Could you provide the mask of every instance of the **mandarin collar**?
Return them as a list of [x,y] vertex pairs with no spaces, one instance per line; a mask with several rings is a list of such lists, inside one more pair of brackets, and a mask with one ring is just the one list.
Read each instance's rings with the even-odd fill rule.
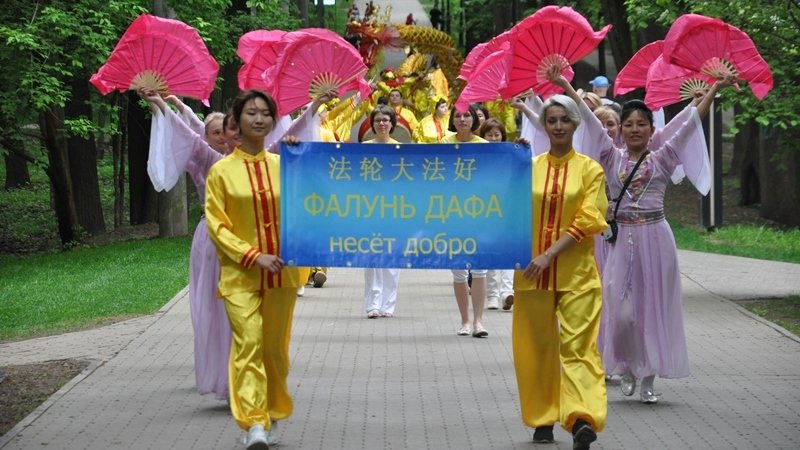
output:
[[240,147],[236,147],[232,154],[240,158],[247,160],[257,161],[262,160],[266,158],[266,151],[264,150],[255,155],[250,154],[244,151]]
[[573,158],[576,153],[574,149],[569,149],[571,150],[561,157],[557,157],[553,155],[548,150],[547,156],[548,162],[553,165],[562,165],[566,163]]

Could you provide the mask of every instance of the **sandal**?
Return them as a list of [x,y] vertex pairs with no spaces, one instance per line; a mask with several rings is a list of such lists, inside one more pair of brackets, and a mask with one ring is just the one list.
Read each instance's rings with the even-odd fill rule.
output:
[[488,332],[481,326],[479,327],[478,327],[473,331],[472,336],[476,338],[484,338],[489,336]]
[[457,335],[462,336],[466,336],[470,335],[471,331],[471,330],[469,326],[463,326],[457,331]]
[[374,319],[379,317],[380,315],[378,311],[379,310],[372,310],[367,313],[367,317],[370,319]]
[[393,314],[388,312],[385,312],[380,315],[385,318],[390,318],[394,317]]

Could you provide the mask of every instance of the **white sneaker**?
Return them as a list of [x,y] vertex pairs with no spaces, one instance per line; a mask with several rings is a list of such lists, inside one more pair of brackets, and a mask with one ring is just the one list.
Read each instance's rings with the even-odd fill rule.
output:
[[305,292],[305,286],[300,286],[297,290],[297,297],[303,297]]
[[279,443],[278,434],[278,421],[272,421],[270,430],[267,433],[267,441],[270,446],[277,445]]
[[487,309],[491,310],[495,310],[499,309],[499,298],[497,297],[489,297],[487,300]]
[[259,424],[254,424],[256,425],[251,426],[248,432],[248,435],[246,443],[246,450],[269,450],[269,447],[267,439],[267,434],[265,431],[263,426]]

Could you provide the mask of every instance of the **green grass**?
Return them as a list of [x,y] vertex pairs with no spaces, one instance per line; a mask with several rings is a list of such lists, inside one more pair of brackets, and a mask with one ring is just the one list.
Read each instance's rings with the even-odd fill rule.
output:
[[188,260],[191,238],[187,237],[130,241],[103,246],[21,258],[4,256],[0,261],[0,341],[56,333],[99,325],[121,318],[154,313],[188,283]]
[[800,337],[800,296],[795,295],[786,298],[750,300],[738,301],[739,304],[755,314],[777,324]]
[[739,256],[767,260],[800,263],[800,229],[784,231],[763,227],[744,225],[736,225],[724,227],[711,232],[670,222],[679,248],[689,250]]

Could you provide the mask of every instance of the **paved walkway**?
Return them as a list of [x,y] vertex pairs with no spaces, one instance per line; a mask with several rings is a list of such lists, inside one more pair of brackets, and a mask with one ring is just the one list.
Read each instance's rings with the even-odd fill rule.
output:
[[[292,342],[293,367],[289,381],[295,396],[295,413],[281,428],[279,449],[531,449],[530,432],[520,421],[511,350],[509,313],[486,311],[485,324],[492,336],[484,340],[454,335],[459,320],[448,271],[403,270],[396,318],[367,320],[362,309],[363,275],[359,269],[332,269],[328,285],[321,289],[307,289],[307,296],[298,300]],[[777,326],[755,317],[726,299],[774,296],[800,292],[800,266],[680,251],[692,376],[682,380],[657,380],[664,399],[652,407],[622,396],[615,386],[610,386],[608,424],[594,449],[791,449],[800,441],[800,340]],[[159,313],[94,330],[0,345],[0,365],[79,357],[94,361],[89,367],[0,440],[1,449],[235,449],[240,434],[223,403],[194,392],[192,333],[186,291],[182,292]],[[557,428],[555,449],[571,449],[570,435]]]

